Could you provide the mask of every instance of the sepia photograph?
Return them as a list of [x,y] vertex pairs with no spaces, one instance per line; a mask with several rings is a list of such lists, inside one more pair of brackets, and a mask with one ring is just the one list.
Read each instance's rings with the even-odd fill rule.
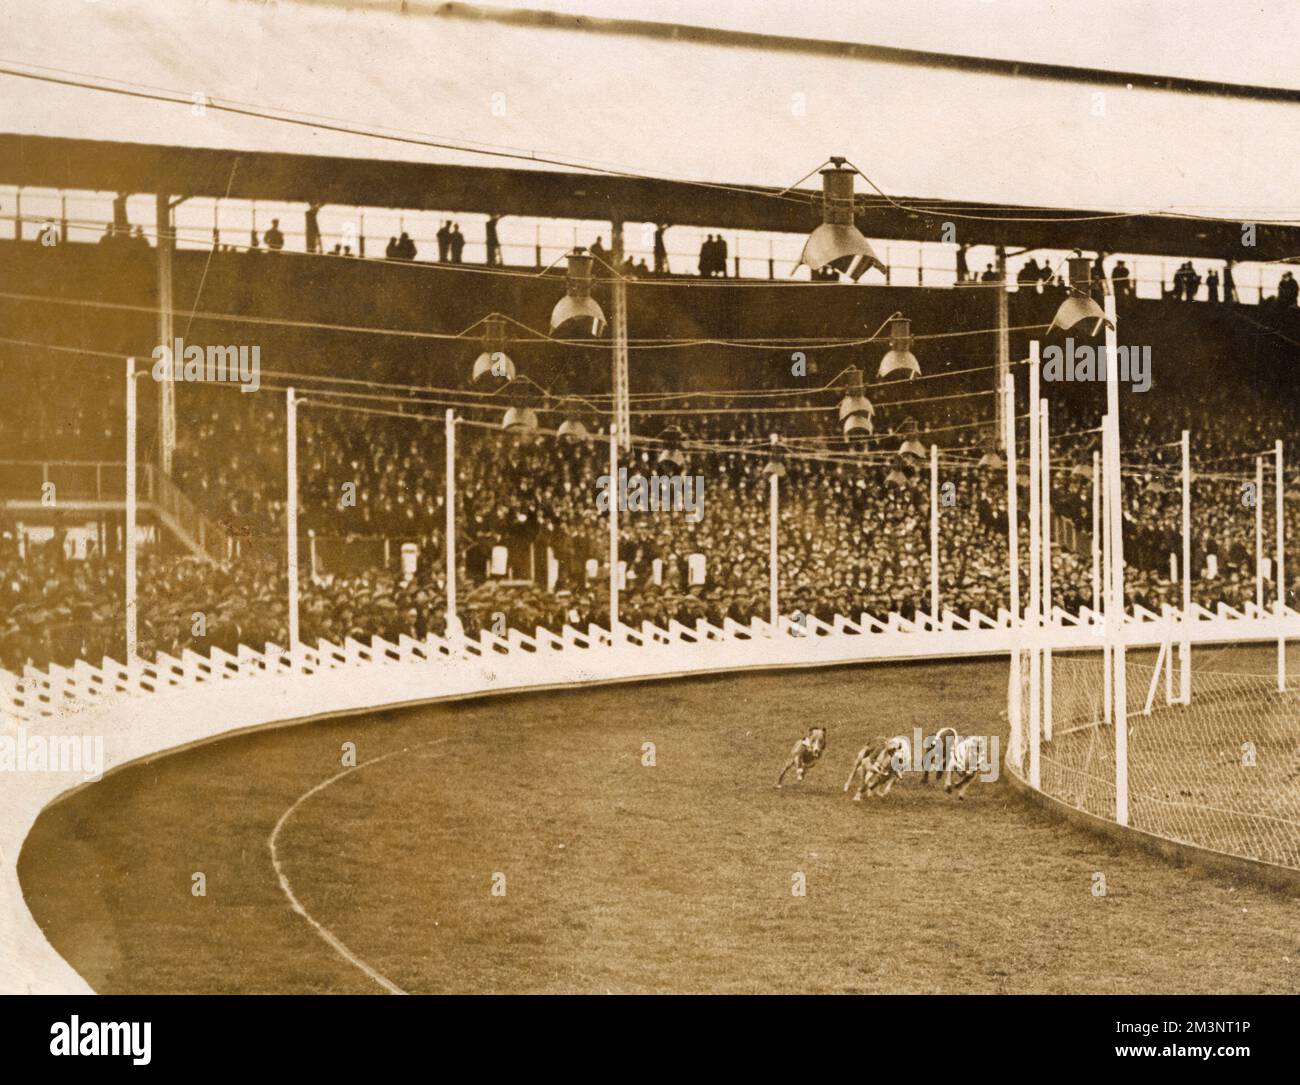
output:
[[575,996],[716,996],[780,1030],[785,996],[835,996],[799,1010],[799,1033],[829,1004],[851,1021],[943,1021],[1103,1067],[1123,1059],[1250,1060],[1281,998],[1300,993],[1300,12],[1284,2],[955,0],[2,0],[0,30],[0,986],[34,1055],[179,1069],[228,1028],[380,1028],[388,995],[458,996],[486,1029],[548,1007],[562,1030]]

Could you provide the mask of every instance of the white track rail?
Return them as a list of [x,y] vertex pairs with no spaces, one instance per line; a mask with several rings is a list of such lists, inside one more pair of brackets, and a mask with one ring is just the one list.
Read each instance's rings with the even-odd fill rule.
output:
[[[791,621],[711,624],[621,627],[616,638],[596,627],[526,635],[516,631],[452,643],[434,636],[418,641],[301,645],[294,654],[277,646],[201,656],[192,652],[129,666],[112,661],[0,674],[0,734],[15,739],[86,736],[103,738],[105,773],[141,759],[247,729],[378,709],[505,692],[754,669],[1006,655],[1018,636],[1004,610],[994,618],[981,614],[875,618]],[[19,850],[37,816],[50,802],[86,783],[78,773],[0,772],[0,992],[79,993],[90,991],[84,980],[49,946],[22,899],[16,867]],[[1290,609],[1280,616],[1250,607],[1246,611],[1192,609],[1190,620],[1192,643],[1271,642],[1283,637],[1300,639],[1300,613]],[[1102,627],[1088,610],[1073,616],[1057,610],[1052,624],[1038,634],[1056,650],[1098,648]],[[1124,625],[1125,640],[1133,647],[1158,644],[1169,637],[1170,618],[1139,609]]]

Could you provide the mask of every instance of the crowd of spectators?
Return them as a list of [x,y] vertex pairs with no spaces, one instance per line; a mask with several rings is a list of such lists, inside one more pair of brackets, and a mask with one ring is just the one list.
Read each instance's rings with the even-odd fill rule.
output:
[[[388,539],[387,559],[303,561],[301,628],[303,640],[438,635],[446,630],[442,428],[440,423],[306,411],[300,421],[300,527],[304,537]],[[464,426],[457,441],[458,619],[471,635],[485,629],[604,625],[608,619],[608,521],[596,504],[609,456],[604,441],[576,442]],[[283,408],[277,399],[223,396],[187,417],[173,470],[180,487],[230,536],[226,559],[217,563],[146,548],[140,573],[141,654],[285,642]],[[622,461],[631,474],[678,473],[704,479],[703,514],[626,512],[620,519],[625,582],[619,618],[626,623],[766,618],[768,611],[768,441],[762,414],[691,415],[677,456],[661,462],[663,443],[638,444]],[[929,487],[925,464],[899,456],[853,457],[792,437],[780,489],[779,562],[782,613],[911,616],[929,603]],[[121,557],[94,549],[78,560],[62,537],[19,553],[13,531],[0,530],[0,661],[10,669],[26,664],[121,655]],[[1254,509],[1248,499],[1256,452],[1268,449],[1281,416],[1202,407],[1197,436],[1198,473],[1193,487],[1195,601],[1240,606],[1254,595]],[[1004,467],[978,465],[978,428],[967,442],[945,444],[941,475],[953,487],[940,512],[940,599],[947,610],[995,615],[1009,600]],[[1168,555],[1180,552],[1177,413],[1155,403],[1126,415],[1125,533],[1129,601],[1154,609],[1180,599]],[[1053,511],[1070,526],[1053,552],[1053,602],[1071,611],[1092,602],[1090,455],[1097,435],[1086,427],[1054,444]],[[1287,504],[1288,538],[1300,538],[1299,491]],[[1022,492],[1021,556],[1027,585],[1028,540]],[[1272,538],[1271,480],[1263,495],[1267,537]],[[415,543],[415,568],[403,568],[400,546]]]

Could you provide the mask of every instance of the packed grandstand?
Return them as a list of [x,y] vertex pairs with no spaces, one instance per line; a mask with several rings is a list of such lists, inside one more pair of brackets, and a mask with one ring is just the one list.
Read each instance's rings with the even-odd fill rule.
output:
[[[440,266],[249,251],[178,254],[179,299],[204,275],[202,315],[190,318],[194,340],[261,343],[262,387],[250,396],[233,387],[180,383],[172,480],[209,529],[204,548],[186,547],[159,527],[140,558],[140,654],[287,641],[284,551],[286,385],[307,397],[298,428],[303,640],[438,635],[446,630],[443,407],[458,403],[465,418],[457,458],[459,619],[470,634],[502,622],[526,630],[609,621],[607,517],[597,510],[594,481],[608,469],[608,349],[533,332],[561,281],[549,276],[491,278]],[[847,285],[837,290],[737,282],[726,307],[716,307],[719,288],[683,277],[630,289],[633,447],[622,466],[649,474],[666,462],[705,481],[703,517],[624,516],[618,554],[627,567],[619,620],[632,625],[767,615],[767,470],[773,433],[785,449],[778,555],[784,613],[910,615],[926,605],[929,577],[929,445],[939,446],[941,478],[954,487],[942,513],[939,580],[945,609],[996,615],[1009,601],[1005,469],[997,448],[992,381],[993,284],[974,281],[946,289]],[[1153,387],[1123,394],[1124,494],[1128,601],[1154,610],[1179,598],[1169,559],[1180,551],[1179,431],[1192,431],[1192,598],[1203,605],[1241,607],[1256,593],[1255,501],[1242,499],[1257,465],[1279,435],[1296,432],[1296,398],[1257,389],[1295,386],[1289,357],[1300,323],[1288,300],[1188,305],[1168,292],[1159,301],[1120,296],[1125,341],[1152,346]],[[33,229],[24,240],[2,244],[6,288],[0,364],[11,398],[0,437],[0,474],[6,498],[34,497],[42,479],[68,478],[62,499],[112,495],[103,475],[120,469],[124,419],[121,358],[151,353],[152,247],[44,243]],[[0,661],[8,669],[122,656],[121,510],[89,512],[75,504],[34,535],[13,503],[3,512]],[[1072,611],[1092,604],[1092,451],[1099,446],[1099,386],[1044,383],[1052,414],[1054,603]],[[452,334],[508,302],[521,317],[506,344],[522,378],[491,395],[470,379],[479,333],[413,340],[403,333],[433,324]],[[1045,334],[1064,287],[1050,281],[1009,286],[1012,359]],[[894,310],[911,315],[923,374],[912,381],[875,379],[885,342],[871,331]],[[849,365],[864,370],[876,417],[871,440],[849,444],[835,416]],[[542,412],[539,432],[503,432],[500,411],[516,401]],[[348,330],[367,307],[388,314],[391,339]],[[155,418],[145,391],[140,449],[156,449]],[[570,415],[584,422],[590,440],[556,437],[555,428]],[[1273,501],[1258,495],[1271,539]],[[1300,501],[1285,504],[1293,538]],[[86,464],[103,464],[92,495]],[[597,299],[609,291],[608,271],[597,275]],[[802,341],[807,373],[790,364]]]

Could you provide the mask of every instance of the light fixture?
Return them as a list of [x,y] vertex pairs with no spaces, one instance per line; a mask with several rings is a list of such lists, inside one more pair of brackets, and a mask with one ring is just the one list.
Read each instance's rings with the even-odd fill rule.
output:
[[1091,330],[1084,330],[1088,337],[1095,336],[1103,325],[1112,326],[1105,316],[1104,311],[1091,296],[1091,281],[1092,261],[1086,257],[1079,256],[1069,258],[1070,294],[1060,305],[1048,330],[1048,335],[1057,328],[1067,332],[1086,322]]
[[862,371],[855,367],[850,367],[845,374],[845,393],[839,404],[838,415],[844,436],[850,439],[863,439],[874,433],[874,406],[866,396]]
[[563,439],[567,439],[575,443],[587,439],[590,435],[586,426],[580,419],[572,418],[566,418],[557,429],[557,436]]
[[591,297],[593,257],[583,249],[576,248],[567,256],[566,294],[554,307],[550,320],[550,332],[554,333],[569,325],[573,325],[574,330],[593,337],[601,335],[606,325],[605,315],[597,302]]
[[890,350],[883,356],[878,372],[878,379],[884,379],[898,373],[904,373],[909,380],[921,375],[921,368],[917,359],[911,351],[913,341],[910,330],[910,319],[896,315],[890,319]]
[[483,349],[474,362],[471,381],[477,383],[489,376],[507,383],[516,379],[516,366],[504,349],[506,340],[504,318],[495,314],[486,318],[484,322]]
[[926,447],[917,439],[918,425],[914,419],[909,418],[905,420],[897,432],[903,435],[904,439],[898,449],[899,454],[904,457],[909,456],[923,459],[926,455]]
[[871,266],[886,272],[885,265],[879,260],[865,237],[855,224],[854,178],[856,171],[846,166],[844,158],[831,158],[832,166],[820,171],[823,183],[822,210],[823,223],[813,230],[806,242],[797,265],[806,265],[814,272],[827,267],[846,274],[856,283]]
[[1081,478],[1092,479],[1093,473],[1091,465],[1081,463],[1075,465],[1070,472],[1072,476]]
[[981,468],[1001,468],[1005,466],[1003,459],[995,450],[989,450],[984,453],[978,462],[977,466]]
[[507,432],[522,433],[529,433],[536,432],[538,428],[538,420],[536,412],[532,408],[525,406],[512,406],[506,410],[500,427]]

